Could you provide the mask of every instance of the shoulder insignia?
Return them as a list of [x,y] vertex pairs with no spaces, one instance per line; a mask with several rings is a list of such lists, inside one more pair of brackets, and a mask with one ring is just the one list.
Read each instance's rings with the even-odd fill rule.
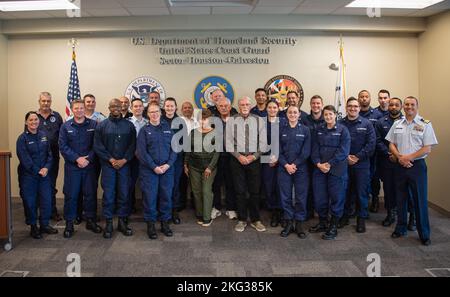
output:
[[427,120],[423,118],[420,120],[426,124],[429,124],[430,122],[430,120]]

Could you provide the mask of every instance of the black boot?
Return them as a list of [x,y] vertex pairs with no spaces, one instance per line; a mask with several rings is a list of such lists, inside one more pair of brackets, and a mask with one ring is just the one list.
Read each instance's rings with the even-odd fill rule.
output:
[[113,223],[112,219],[106,219],[106,224],[103,233],[103,237],[107,239],[108,239],[112,238],[113,230]]
[[147,234],[150,240],[151,239],[157,239],[157,235],[155,226],[154,222],[147,222]]
[[295,231],[294,224],[292,220],[285,220],[286,224],[286,225],[282,231],[281,230],[280,236],[283,237],[287,237],[289,234],[294,232]]
[[396,219],[396,215],[395,210],[389,210],[386,217],[383,221],[382,224],[384,227],[388,227],[395,223]]
[[327,240],[334,240],[336,237],[338,233],[337,229],[338,221],[339,221],[338,218],[333,216],[330,221],[328,228],[325,234],[322,235],[322,239]]
[[161,222],[161,231],[165,236],[169,237],[173,236],[173,233],[169,226],[168,222]]
[[295,228],[295,232],[296,232],[298,237],[302,239],[305,239],[307,236],[303,228],[302,223],[301,221],[296,221]]
[[86,229],[91,231],[95,233],[100,233],[102,232],[102,228],[98,225],[94,219],[90,219],[88,218],[86,222]]
[[327,220],[321,219],[320,219],[318,224],[310,228],[309,231],[311,233],[315,233],[326,232],[327,230]]
[[181,223],[181,222],[178,211],[175,208],[172,213],[172,220],[175,225],[177,225]]
[[30,236],[35,239],[41,239],[42,237],[42,235],[38,227],[36,226],[38,225],[30,225]]
[[80,225],[82,222],[83,221],[82,216],[77,216],[75,220],[74,221],[75,226],[76,225]]
[[74,225],[72,221],[66,221],[66,226],[64,230],[63,237],[66,238],[71,238],[73,236],[74,232]]
[[338,228],[340,229],[347,225],[349,225],[349,217],[348,217],[344,215],[339,221],[337,227]]
[[357,222],[356,231],[358,233],[364,233],[366,232],[365,219],[358,216],[357,218]]
[[40,232],[43,233],[50,234],[54,235],[52,234],[57,234],[58,232],[58,230],[54,228],[49,225],[45,225],[47,226],[40,226]]
[[415,214],[411,213],[410,212],[409,218],[408,225],[407,229],[410,231],[415,231],[417,230],[416,225]]
[[128,220],[125,218],[119,218],[118,221],[118,231],[122,233],[123,235],[127,236],[131,236],[133,235],[133,231],[132,230],[128,225]]
[[271,227],[277,227],[280,223],[280,211],[278,210],[273,210],[272,213],[270,224]]
[[379,198],[378,196],[374,196],[372,199],[372,203],[370,208],[370,212],[375,213],[377,213],[379,209]]

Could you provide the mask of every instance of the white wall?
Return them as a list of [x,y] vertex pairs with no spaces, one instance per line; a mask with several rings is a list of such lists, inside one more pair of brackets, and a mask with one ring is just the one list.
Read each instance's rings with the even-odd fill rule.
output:
[[[339,58],[338,35],[322,34],[309,34],[301,35],[295,33],[301,44],[295,47],[272,47],[271,64],[250,66],[235,65],[161,66],[156,56],[156,48],[148,46],[138,47],[131,45],[129,37],[109,37],[79,38],[77,53],[78,69],[82,93],[94,93],[98,99],[98,109],[106,114],[108,100],[123,94],[128,84],[135,78],[141,75],[149,75],[159,80],[164,86],[168,96],[173,96],[179,101],[192,99],[195,86],[203,78],[210,75],[219,75],[228,79],[234,87],[236,96],[248,95],[252,97],[254,89],[262,86],[272,77],[279,74],[285,74],[293,76],[303,85],[306,101],[314,94],[321,94],[327,103],[332,103],[334,99],[334,91],[337,73],[328,69],[328,65]],[[14,143],[23,128],[22,117],[26,112],[37,108],[37,98],[40,91],[50,91],[53,96],[53,108],[62,113],[64,109],[71,61],[71,50],[67,43],[68,37],[10,39],[8,46],[8,83],[9,115],[9,135],[10,150],[15,150]],[[347,69],[348,95],[357,95],[358,90],[365,88],[372,91],[375,99],[377,90],[384,88],[391,90],[393,95],[403,97],[410,94],[418,95],[418,45],[416,36],[400,35],[366,34],[360,35],[344,36]],[[171,35],[179,37],[209,35],[217,36],[218,33],[199,32],[183,33],[172,32]],[[222,33],[227,36],[240,36],[244,34],[257,37],[263,33]],[[13,196],[18,194],[16,179],[13,179]],[[13,160],[13,169],[17,164],[16,156]]]
[[[6,111],[8,107],[8,96],[7,92],[8,74],[8,51],[8,41],[6,37],[2,34],[2,24],[0,21],[0,106]],[[8,113],[4,112],[0,118],[0,150],[6,150],[10,149],[8,141]]]
[[420,80],[420,100],[419,110],[420,114],[431,121],[438,139],[439,145],[435,147],[428,160],[429,186],[429,201],[450,213],[450,199],[448,199],[448,171],[450,167],[449,150],[450,152],[450,137],[448,125],[448,111],[450,108],[450,103],[449,99],[450,89],[450,12],[448,12],[429,19],[427,31],[419,36],[419,58]]

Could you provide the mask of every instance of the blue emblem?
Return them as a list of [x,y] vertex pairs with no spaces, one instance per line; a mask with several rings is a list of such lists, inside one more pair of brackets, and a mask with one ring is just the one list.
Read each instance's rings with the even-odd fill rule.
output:
[[234,91],[232,85],[225,79],[221,77],[217,76],[209,76],[200,81],[197,85],[194,92],[194,98],[196,106],[201,109],[204,109],[210,106],[214,105],[211,98],[211,93],[217,89],[221,89],[224,93],[226,97],[230,100],[232,105],[234,98]]
[[128,86],[126,90],[124,95],[131,100],[136,98],[140,98],[143,102],[146,107],[148,103],[149,93],[155,91],[160,94],[160,106],[162,106],[165,98],[165,90],[161,83],[155,79],[151,77],[147,76],[141,76],[132,81]]

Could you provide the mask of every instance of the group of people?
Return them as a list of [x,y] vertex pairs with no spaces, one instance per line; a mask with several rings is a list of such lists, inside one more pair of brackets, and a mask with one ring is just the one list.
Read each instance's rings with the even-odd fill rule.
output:
[[[378,91],[379,107],[371,108],[371,94],[366,90],[359,92],[358,98],[350,97],[346,102],[346,116],[341,119],[333,105],[324,106],[322,96],[316,95],[310,99],[310,114],[301,110],[302,102],[297,91],[288,91],[284,110],[277,100],[268,98],[266,90],[260,88],[255,91],[256,106],[252,106],[252,99],[245,96],[239,99],[236,110],[220,88],[210,93],[214,105],[200,111],[195,117],[192,102],[184,101],[178,117],[177,101],[171,97],[165,99],[160,107],[160,96],[156,91],[149,94],[147,107],[139,97],[131,101],[126,97],[110,100],[108,118],[95,110],[95,98],[91,93],[71,102],[72,116],[64,122],[59,114],[51,109],[51,94],[43,91],[39,97],[39,110],[25,115],[25,130],[17,139],[17,152],[20,162],[18,169],[20,192],[24,204],[26,223],[31,226],[30,236],[42,239],[42,233],[54,234],[58,231],[49,224],[51,217],[58,219],[55,198],[60,152],[64,159],[64,238],[73,237],[75,225],[86,219],[86,228],[107,238],[113,237],[113,217],[118,216],[117,230],[127,236],[134,234],[128,220],[136,205],[135,190],[137,184],[142,191],[143,213],[149,239],[157,239],[156,223],[161,222],[160,231],[166,236],[174,235],[169,223],[180,224],[178,211],[182,209],[188,187],[191,190],[198,224],[207,228],[222,212],[222,199],[224,195],[226,216],[237,221],[234,230],[242,233],[248,225],[260,232],[267,231],[260,217],[261,201],[271,212],[270,227],[282,226],[281,237],[294,233],[303,240],[309,233],[321,233],[324,240],[336,239],[339,229],[349,224],[351,218],[356,217],[356,233],[366,233],[365,221],[369,218],[369,199],[372,198],[370,211],[377,213],[379,206],[380,179],[383,183],[385,207],[387,214],[381,225],[390,226],[397,221],[392,237],[397,238],[417,229],[421,242],[425,245],[431,244],[427,200],[427,172],[425,159],[437,142],[431,123],[418,115],[418,99],[411,96],[402,100],[391,96],[387,90]],[[100,175],[103,192],[102,213],[106,223],[102,229],[97,223],[97,188]],[[320,222],[306,230],[304,222],[314,217],[316,211]]]

